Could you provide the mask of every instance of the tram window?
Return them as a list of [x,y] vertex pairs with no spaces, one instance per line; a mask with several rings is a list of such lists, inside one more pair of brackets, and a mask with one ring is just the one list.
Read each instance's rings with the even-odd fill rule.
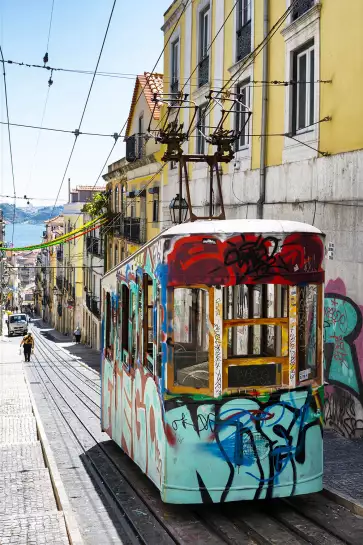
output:
[[105,344],[106,350],[109,350],[110,346],[111,328],[111,317],[112,319],[111,310],[111,299],[110,294],[111,293],[107,292],[106,297],[106,317],[105,338]]
[[[268,318],[286,318],[288,314],[287,296],[288,292],[286,286],[267,284],[259,285],[241,285],[224,288],[224,319],[228,320]],[[228,329],[227,358],[241,357],[274,356],[287,355],[281,354],[282,336],[282,328],[274,325],[259,325],[236,325]]]
[[206,290],[198,288],[176,288],[174,291],[174,310],[173,314],[174,320],[174,382],[179,385],[196,388],[208,388],[209,382],[209,294]]
[[307,378],[311,379],[316,377],[317,373],[317,324],[318,296],[318,287],[315,285],[309,285],[298,288],[298,305],[297,312],[298,322],[297,326],[298,348],[298,352],[299,372],[303,371],[307,371]]
[[129,348],[129,334],[128,336],[129,329],[129,325],[130,295],[129,288],[124,284],[122,284],[122,303],[121,301],[122,308],[121,317],[122,323],[121,327],[122,335],[122,349],[128,352]]
[[143,332],[144,336],[143,338],[144,354],[144,365],[153,373],[153,366],[152,362],[153,358],[153,306],[152,295],[153,283],[151,278],[148,274],[144,274],[143,277],[144,310]]
[[131,347],[131,363],[133,366],[137,358],[136,352],[137,332],[137,295],[134,291],[132,292],[131,293],[131,306],[132,318],[131,320],[132,324]]

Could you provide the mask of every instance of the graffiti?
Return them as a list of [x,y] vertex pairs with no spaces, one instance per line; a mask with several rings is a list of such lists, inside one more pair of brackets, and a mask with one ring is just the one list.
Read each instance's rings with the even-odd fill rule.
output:
[[[320,396],[315,396],[310,388],[297,391],[271,395],[263,401],[247,396],[219,402],[206,401],[198,403],[173,400],[166,402],[166,420],[171,426],[175,434],[175,443],[178,447],[172,447],[173,452],[166,456],[166,469],[170,483],[176,483],[180,471],[188,474],[188,490],[200,489],[192,495],[191,502],[209,501],[222,502],[236,498],[253,499],[277,497],[288,489],[290,494],[303,493],[304,487],[310,487],[314,479],[321,484],[322,466],[321,456],[313,457],[310,449],[322,447],[322,425],[320,417],[320,408],[316,403]],[[310,478],[299,484],[299,476],[308,474]],[[193,445],[193,458],[187,461],[191,446]],[[220,490],[220,483],[224,481],[224,489]],[[211,474],[209,467],[215,468]],[[174,494],[171,486],[170,495]]]
[[[208,243],[203,235],[192,235],[178,239],[171,248],[167,255],[167,261],[169,268],[169,285],[201,283],[209,285],[224,285],[229,286],[243,283],[248,284],[255,284],[261,282],[284,284],[297,284],[301,282],[322,282],[324,276],[322,266],[324,255],[324,247],[321,239],[318,235],[298,233],[288,235],[283,240],[273,236],[264,237],[260,234],[248,234],[237,235],[227,238],[212,236],[208,239]],[[209,240],[214,240],[216,244],[211,244]]]
[[289,320],[289,353],[290,375],[289,377],[290,387],[294,387],[296,380],[296,365],[297,351],[296,328],[296,306],[297,290],[296,286],[292,286],[290,290],[290,297]]
[[222,391],[222,368],[223,364],[222,347],[222,300],[221,295],[217,295],[215,302],[214,330],[214,396],[217,397],[221,395]]
[[356,411],[356,407],[358,402],[350,393],[339,388],[331,387],[327,387],[324,405],[325,417],[326,425],[334,429],[344,436],[349,438],[353,438],[359,436],[363,433],[363,418],[359,418]]
[[356,340],[360,336],[362,328],[362,315],[360,309],[349,297],[340,294],[327,292],[325,295],[324,312],[324,338],[325,368],[326,378],[329,383],[339,386],[350,392],[354,396],[363,401],[363,392],[362,377],[357,353]]

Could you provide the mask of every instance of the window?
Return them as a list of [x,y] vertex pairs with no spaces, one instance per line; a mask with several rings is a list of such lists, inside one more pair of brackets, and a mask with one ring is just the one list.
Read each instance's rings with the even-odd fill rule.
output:
[[126,194],[126,189],[125,185],[122,185],[121,188],[121,209],[120,209],[122,214],[125,215],[126,201],[126,197],[125,192]]
[[206,114],[207,104],[200,106],[198,112],[198,119],[197,130],[198,128],[197,137],[197,154],[204,154],[205,152],[205,144],[206,122]]
[[128,287],[124,284],[122,284],[121,296],[121,331],[122,331],[121,335],[122,349],[128,352],[129,350],[129,322],[130,300],[130,292]]
[[236,90],[240,102],[236,106],[237,113],[235,118],[236,120],[236,131],[241,134],[236,142],[236,151],[249,145],[250,141],[249,132],[250,123],[249,122],[249,114],[248,109],[250,106],[250,84],[249,80],[239,84]]
[[304,380],[316,378],[317,373],[317,332],[318,289],[318,285],[308,285],[303,287],[298,287],[298,296],[297,300],[298,304],[297,313],[298,320],[297,327],[298,362],[299,362],[299,380]]
[[153,207],[153,222],[158,222],[159,220],[159,192],[154,192],[153,195],[153,203],[152,201]]
[[172,43],[171,48],[171,93],[177,93],[179,89],[179,39]]
[[116,244],[114,250],[114,266],[117,266],[119,262],[118,255],[118,244]]
[[144,139],[144,119],[143,115],[141,115],[138,120],[138,125],[137,146],[137,150],[136,157],[140,159],[141,158],[143,157],[144,153],[144,145],[143,147]]
[[295,134],[313,124],[314,122],[314,93],[315,65],[314,46],[312,45],[295,52],[293,62],[293,80],[296,82],[293,87],[293,110],[292,129]]
[[251,10],[250,6],[251,4],[251,0],[239,0],[238,5],[237,18],[236,53],[237,61],[241,60],[247,55],[251,52]]
[[130,205],[130,216],[131,218],[135,218],[136,216],[136,204],[134,199],[132,199]]
[[111,320],[112,316],[111,301],[110,293],[108,292],[107,291],[106,299],[105,304],[106,302],[106,316],[105,337],[105,347],[108,354],[111,348],[110,344],[111,340]]
[[197,388],[208,388],[209,384],[209,291],[198,288],[176,288],[174,291],[174,323],[173,327],[174,331],[174,383],[183,386],[187,386]]
[[209,80],[209,58],[208,54],[209,48],[209,21],[210,13],[209,7],[200,13],[200,22],[199,26],[200,30],[199,49],[199,86],[205,85]]
[[153,284],[151,279],[148,274],[143,274],[143,297],[144,301],[143,318],[143,329],[144,337],[143,341],[144,351],[143,357],[144,365],[151,372],[153,372],[153,342],[154,320],[152,293]]
[[315,0],[298,0],[298,1],[293,8],[292,13],[292,21],[296,20],[297,19],[306,12],[313,7]]
[[[224,320],[250,320],[268,318],[287,318],[287,286],[263,284],[253,286],[241,285],[224,288]],[[287,356],[287,347],[283,348],[283,332],[281,326],[273,325],[254,324],[246,324],[234,325],[228,329],[228,338],[227,354],[228,358],[279,356]]]

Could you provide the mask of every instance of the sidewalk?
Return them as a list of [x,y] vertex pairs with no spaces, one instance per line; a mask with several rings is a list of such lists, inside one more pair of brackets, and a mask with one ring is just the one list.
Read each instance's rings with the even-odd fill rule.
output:
[[31,321],[33,326],[39,329],[40,333],[47,339],[57,343],[71,355],[80,359],[90,367],[100,373],[101,354],[100,351],[89,347],[83,344],[76,344],[71,336],[64,335],[42,320],[37,318]]
[[352,510],[363,517],[363,439],[349,439],[345,438],[336,432],[329,430],[324,430],[324,487],[328,495],[338,502]]
[[19,355],[19,344],[12,343],[5,337],[0,337],[0,541],[1,545],[16,544],[69,545],[63,512],[58,509],[52,485],[50,473],[44,460],[38,425],[33,408],[30,394],[25,378],[21,355]]

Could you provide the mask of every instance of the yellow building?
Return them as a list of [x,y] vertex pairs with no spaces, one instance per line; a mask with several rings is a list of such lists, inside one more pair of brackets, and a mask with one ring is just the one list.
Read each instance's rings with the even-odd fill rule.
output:
[[[59,320],[59,311],[57,297],[56,295],[58,288],[60,272],[62,264],[63,249],[62,245],[58,246],[52,246],[42,251],[41,262],[44,260],[44,264],[42,278],[43,278],[42,287],[43,295],[42,299],[44,307],[41,314],[48,323],[53,327],[57,327]],[[50,242],[59,237],[64,233],[64,217],[60,215],[45,222],[44,242]]]
[[155,93],[162,92],[163,84],[163,76],[159,74],[146,74],[137,76],[130,108],[126,131],[126,157],[110,165],[107,173],[103,177],[107,183],[107,189],[110,195],[110,203],[109,210],[113,219],[112,229],[108,230],[107,242],[105,247],[106,255],[106,270],[110,269],[139,247],[158,233],[160,228],[161,176],[158,172],[162,165],[160,161],[161,155],[160,145],[152,138],[147,138],[146,134],[151,119],[151,130],[155,129],[160,119],[160,106],[154,107],[153,97]]
[[[358,434],[363,415],[363,337],[362,327],[363,283],[362,203],[363,199],[363,102],[361,96],[363,80],[363,0],[238,0],[175,0],[164,15],[165,54],[164,59],[164,92],[183,90],[199,106],[198,127],[194,127],[188,145],[189,153],[212,153],[212,148],[206,143],[203,133],[210,134],[220,118],[220,109],[207,98],[212,89],[233,92],[240,100],[224,128],[238,131],[234,160],[223,166],[222,187],[226,217],[296,220],[312,224],[326,233],[327,248],[325,304],[327,315],[344,315],[348,321],[334,327],[327,319],[325,328],[326,358],[326,380],[332,384],[326,399],[326,417],[328,424],[350,435]],[[207,203],[207,168],[202,162],[189,168],[193,204],[202,209]],[[177,172],[167,167],[164,171],[163,200],[170,201],[177,191]],[[184,110],[182,117],[186,128],[190,123],[191,111]],[[354,424],[350,427],[344,425],[350,418],[345,409],[355,413]],[[246,124],[249,110],[252,114]]]

